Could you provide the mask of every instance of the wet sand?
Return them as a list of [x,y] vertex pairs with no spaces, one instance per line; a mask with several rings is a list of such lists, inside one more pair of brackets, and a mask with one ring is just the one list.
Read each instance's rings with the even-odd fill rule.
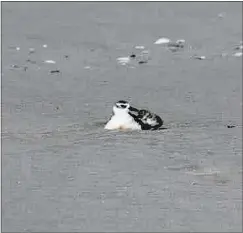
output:
[[[242,61],[242,57],[234,57],[234,48],[242,39],[242,3],[93,3],[6,3],[2,4],[2,232],[88,232],[93,231],[120,232],[233,232],[242,232]],[[136,107],[149,109],[162,117],[168,130],[145,132],[108,132],[103,129],[104,122],[109,119],[113,103],[121,99],[129,100]],[[149,52],[150,59],[144,64],[133,63],[125,66],[117,64],[116,58],[134,54],[136,45],[143,45]],[[167,37],[173,40],[182,39],[186,41],[184,49],[174,52],[154,43],[159,37]],[[192,59],[192,55],[205,56],[205,60]],[[44,63],[45,60],[54,60],[56,64]],[[227,125],[236,126],[230,129]]]

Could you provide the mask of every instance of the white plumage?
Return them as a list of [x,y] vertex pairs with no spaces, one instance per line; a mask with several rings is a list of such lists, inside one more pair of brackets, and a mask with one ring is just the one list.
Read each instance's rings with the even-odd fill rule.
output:
[[141,127],[134,119],[129,113],[129,108],[131,108],[129,104],[125,101],[118,101],[113,107],[113,114],[112,116],[105,126],[105,129],[110,130],[122,129],[125,130],[141,130]]

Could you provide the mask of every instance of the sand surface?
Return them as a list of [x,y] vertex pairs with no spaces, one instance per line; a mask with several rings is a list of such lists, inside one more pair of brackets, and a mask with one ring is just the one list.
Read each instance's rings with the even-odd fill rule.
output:
[[[84,231],[129,232],[240,232],[242,228],[242,58],[233,56],[235,47],[242,39],[242,3],[236,3],[76,3],[15,3],[2,4],[2,232],[80,232]],[[103,129],[104,122],[109,119],[113,103],[121,99],[129,100],[136,107],[149,109],[162,117],[168,130],[149,132],[110,132]],[[143,46],[149,51],[147,63],[139,64],[136,59],[126,65],[118,64],[116,59],[138,52],[133,46]],[[155,40],[165,36],[172,40],[185,39],[185,48],[172,53],[165,45],[154,45]],[[192,59],[192,55],[205,56],[204,60]],[[45,60],[52,60],[57,63],[44,63]],[[236,127],[228,128],[229,124]]]

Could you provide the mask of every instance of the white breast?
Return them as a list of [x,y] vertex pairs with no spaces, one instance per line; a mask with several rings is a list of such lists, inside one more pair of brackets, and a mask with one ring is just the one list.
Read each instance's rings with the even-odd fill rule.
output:
[[110,120],[105,126],[105,129],[110,130],[122,129],[135,130],[141,130],[141,127],[128,113],[124,112],[125,113],[121,113],[113,115]]

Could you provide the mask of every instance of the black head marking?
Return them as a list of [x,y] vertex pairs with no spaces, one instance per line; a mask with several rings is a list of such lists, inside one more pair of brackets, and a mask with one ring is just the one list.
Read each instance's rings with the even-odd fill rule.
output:
[[128,104],[128,102],[123,100],[120,100],[115,103],[125,104]]

